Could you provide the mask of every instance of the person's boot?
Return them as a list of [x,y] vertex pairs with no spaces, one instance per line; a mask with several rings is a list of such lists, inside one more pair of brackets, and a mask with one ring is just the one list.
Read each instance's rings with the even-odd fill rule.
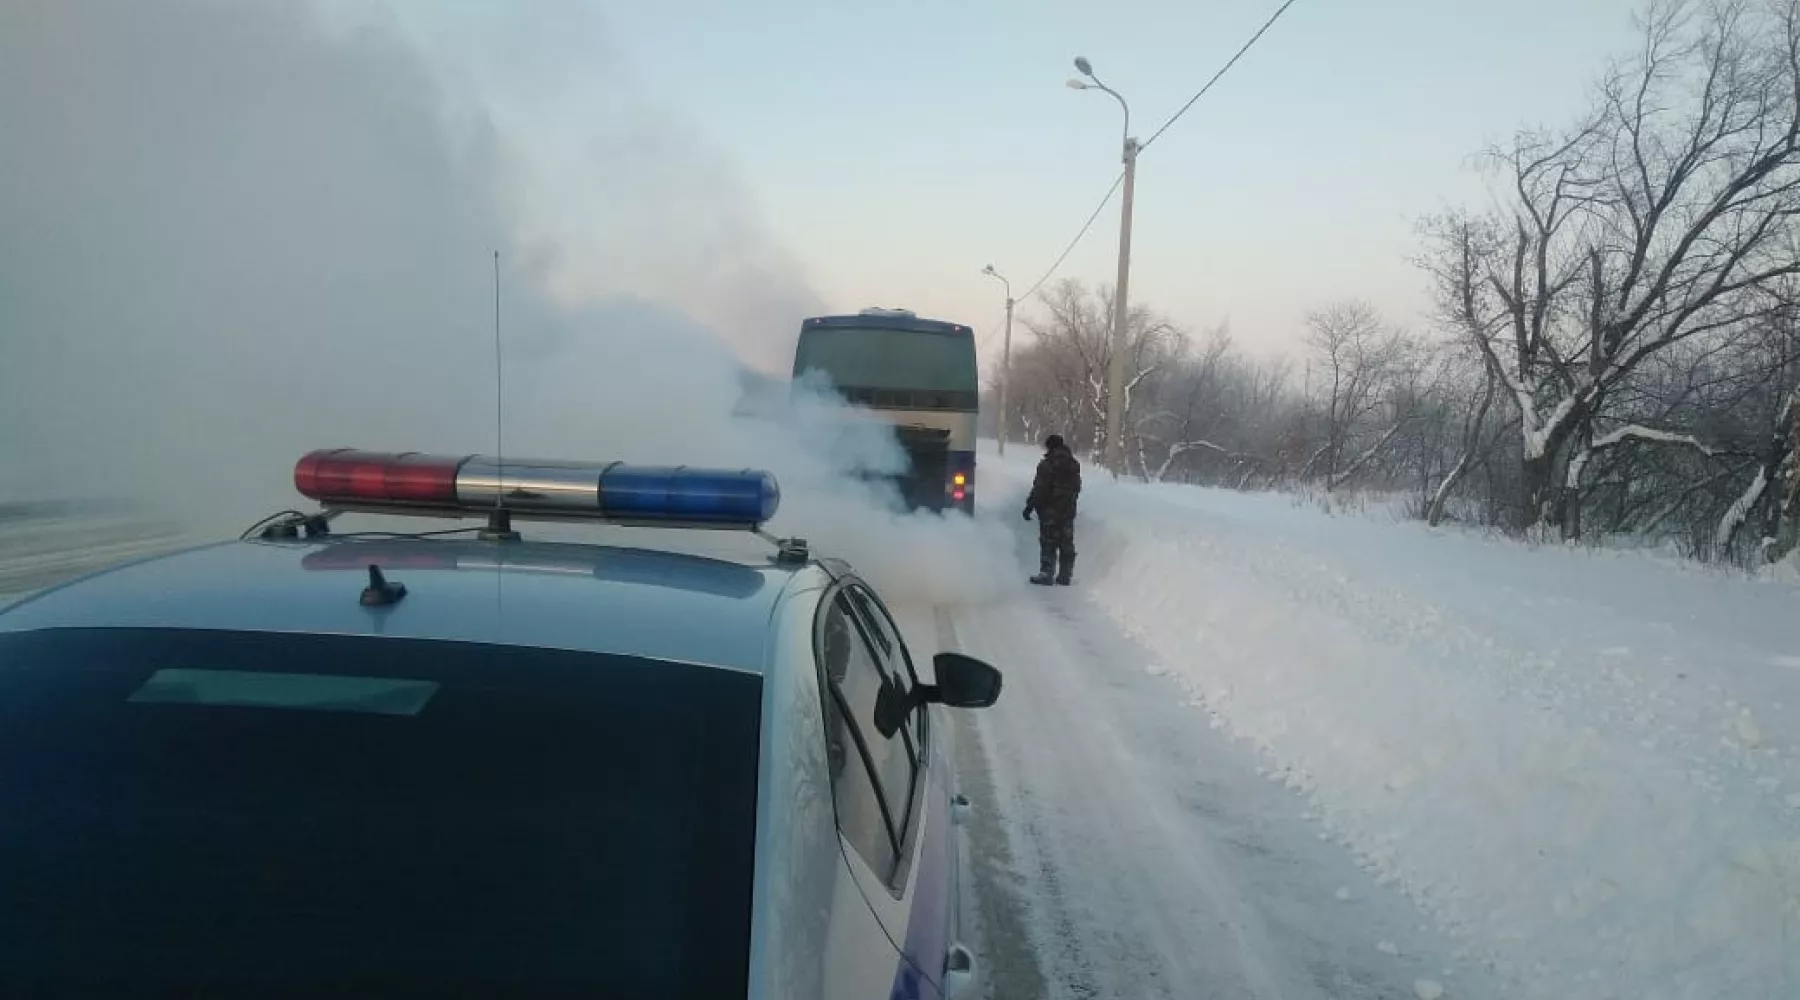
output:
[[1075,553],[1069,553],[1061,557],[1060,570],[1055,580],[1056,585],[1069,586],[1072,580],[1072,572],[1075,559]]
[[1040,547],[1040,573],[1028,579],[1031,584],[1042,586],[1052,585],[1056,562],[1056,553],[1053,547],[1047,544]]

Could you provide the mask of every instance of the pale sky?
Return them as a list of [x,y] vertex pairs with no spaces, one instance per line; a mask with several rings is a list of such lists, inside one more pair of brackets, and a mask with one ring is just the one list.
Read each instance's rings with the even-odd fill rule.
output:
[[[903,4],[816,0],[566,4],[526,25],[486,0],[394,0],[401,16],[430,49],[485,66],[486,86],[515,92],[513,128],[547,144],[603,114],[656,120],[714,158],[705,170],[677,169],[669,182],[730,188],[746,202],[738,210],[796,265],[824,308],[841,312],[879,303],[969,323],[997,350],[1002,290],[979,272],[990,261],[1022,292],[1050,265],[1117,173],[1120,109],[1106,95],[1065,88],[1077,53],[1133,104],[1133,133],[1145,139],[1217,69],[1277,6],[1275,0],[954,3],[932,0]],[[1131,293],[1196,333],[1227,318],[1239,342],[1263,352],[1294,345],[1305,311],[1341,296],[1366,296],[1400,323],[1419,324],[1423,283],[1410,263],[1415,219],[1448,203],[1482,199],[1468,156],[1523,123],[1562,123],[1576,111],[1607,56],[1631,45],[1630,0],[1299,0],[1238,65],[1140,160]],[[1059,274],[1110,283],[1116,262],[1118,215],[1115,200]],[[614,181],[656,173],[666,138],[613,151],[639,161]],[[585,179],[612,207],[633,197],[626,182],[607,193],[609,170],[596,168]],[[580,226],[581,210],[562,188],[554,196],[569,226]]]
[[[992,358],[1000,343],[1001,288],[980,272],[991,261],[1023,291],[1065,246],[1117,173],[1120,118],[1112,100],[1064,87],[1078,53],[1134,102],[1136,135],[1147,138],[1266,18],[1275,0],[1014,4],[679,0],[29,0],[0,7],[0,296],[0,427],[25,429],[1,441],[0,496],[156,494],[189,508],[202,493],[221,513],[281,498],[293,455],[332,444],[466,452],[502,437],[484,402],[498,394],[493,327],[497,276],[505,305],[507,440],[542,455],[699,456],[725,438],[736,360],[783,371],[802,317],[884,304],[975,326]],[[1366,296],[1398,322],[1417,322],[1423,282],[1409,260],[1418,215],[1483,196],[1468,156],[1521,124],[1569,119],[1609,53],[1632,44],[1627,0],[1299,0],[1253,52],[1142,158],[1132,293],[1196,334],[1228,318],[1240,343],[1264,354],[1295,348],[1306,312],[1344,296]],[[1118,215],[1107,211],[1061,273],[1100,285],[1113,279]]]

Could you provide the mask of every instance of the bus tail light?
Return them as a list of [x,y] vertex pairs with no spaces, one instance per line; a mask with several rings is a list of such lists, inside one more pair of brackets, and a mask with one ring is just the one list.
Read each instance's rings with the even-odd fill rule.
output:
[[949,490],[952,501],[960,504],[966,500],[970,474],[966,471],[956,471],[950,476]]

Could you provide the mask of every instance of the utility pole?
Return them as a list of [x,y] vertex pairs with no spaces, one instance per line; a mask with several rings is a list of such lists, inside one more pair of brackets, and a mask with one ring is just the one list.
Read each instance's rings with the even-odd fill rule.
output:
[[1010,290],[1010,282],[989,263],[982,273],[1002,281],[1006,293],[1003,355],[998,388],[998,403],[997,438],[999,455],[1003,457],[1008,428],[1008,385],[1010,378],[1010,341],[1015,301]]
[[1114,310],[1112,346],[1108,376],[1107,435],[1107,463],[1116,477],[1124,474],[1123,416],[1126,404],[1124,385],[1126,356],[1128,349],[1128,294],[1134,185],[1138,143],[1128,135],[1124,140],[1123,160],[1124,166],[1120,236]]
[[1078,90],[1100,90],[1116,99],[1124,112],[1122,155],[1124,167],[1120,239],[1107,387],[1104,456],[1102,461],[1116,477],[1125,474],[1124,448],[1122,438],[1125,403],[1124,376],[1128,339],[1130,247],[1136,163],[1140,145],[1130,134],[1130,117],[1129,106],[1123,96],[1099,80],[1086,57],[1075,57],[1075,66],[1085,79],[1069,79],[1068,87]]

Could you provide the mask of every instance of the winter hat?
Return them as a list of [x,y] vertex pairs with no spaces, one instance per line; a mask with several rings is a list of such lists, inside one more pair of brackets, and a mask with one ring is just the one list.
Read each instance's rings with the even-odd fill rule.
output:
[[1066,449],[1066,445],[1062,436],[1054,433],[1047,436],[1044,442],[1044,447],[1048,450],[1059,450]]

